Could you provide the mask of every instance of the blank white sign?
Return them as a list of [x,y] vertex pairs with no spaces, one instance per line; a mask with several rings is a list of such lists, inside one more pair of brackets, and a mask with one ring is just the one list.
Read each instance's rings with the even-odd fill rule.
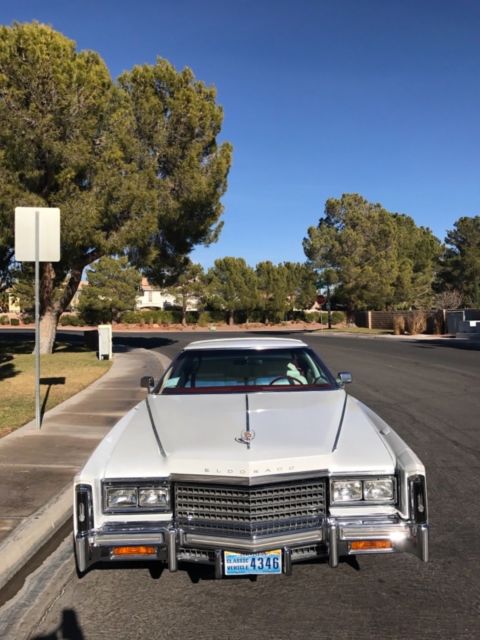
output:
[[44,262],[56,262],[60,260],[60,208],[26,207],[15,207],[15,258],[17,262],[30,261],[35,261],[35,212],[38,211],[39,225],[39,261]]

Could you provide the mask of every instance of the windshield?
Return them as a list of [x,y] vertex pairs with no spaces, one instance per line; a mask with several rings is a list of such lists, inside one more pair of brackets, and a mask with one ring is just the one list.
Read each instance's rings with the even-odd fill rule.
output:
[[181,393],[236,392],[302,390],[336,387],[335,380],[313,352],[306,348],[281,349],[277,348],[261,350],[234,349],[188,350],[183,352],[167,371],[161,384],[160,393],[166,394]]

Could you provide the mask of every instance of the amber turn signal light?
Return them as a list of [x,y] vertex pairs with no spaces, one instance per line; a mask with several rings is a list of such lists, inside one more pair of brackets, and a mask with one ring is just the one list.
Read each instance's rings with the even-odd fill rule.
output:
[[392,542],[389,540],[360,540],[351,542],[350,547],[351,551],[374,550],[383,550],[392,548]]
[[114,547],[112,550],[112,555],[115,556],[142,555],[156,555],[156,548],[153,546],[121,546],[119,547]]

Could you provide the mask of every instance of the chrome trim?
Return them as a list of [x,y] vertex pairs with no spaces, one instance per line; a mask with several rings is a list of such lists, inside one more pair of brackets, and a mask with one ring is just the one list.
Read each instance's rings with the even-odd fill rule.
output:
[[[210,550],[214,556],[216,576],[223,576],[223,550],[228,550],[254,553],[279,548],[283,551],[283,572],[287,575],[291,574],[292,552],[295,548],[313,543],[318,545],[318,556],[324,555],[325,546],[318,543],[327,543],[328,558],[331,568],[338,566],[340,556],[405,552],[414,553],[423,563],[429,560],[429,529],[427,524],[417,524],[411,521],[403,521],[398,516],[389,518],[331,519],[325,522],[323,530],[305,531],[295,534],[276,536],[263,539],[245,539],[204,536],[185,533],[182,529],[167,527],[153,531],[149,530],[146,522],[146,531],[91,531],[84,535],[78,533],[75,539],[75,551],[78,568],[81,573],[86,571],[93,563],[100,561],[117,561],[104,552],[110,547],[128,545],[153,545],[157,547],[157,553],[166,548],[166,563],[170,571],[177,571],[178,561],[189,548]],[[392,549],[384,550],[367,550],[351,551],[348,543],[354,540],[383,539],[392,539]]]
[[231,484],[241,486],[251,486],[288,481],[294,481],[306,479],[322,478],[329,475],[327,470],[314,470],[310,471],[294,473],[290,472],[268,475],[257,476],[211,475],[172,474],[169,479],[173,482],[187,482],[205,484]]
[[282,556],[283,562],[282,571],[285,575],[289,576],[292,575],[292,566],[291,549],[288,547],[284,547]]
[[120,546],[154,545],[164,545],[169,532],[168,531],[152,533],[148,532],[134,533],[109,533],[95,532],[92,537],[94,545],[99,547]]
[[153,384],[147,395],[145,399],[147,409],[150,421],[150,424],[160,452],[163,458],[168,457],[162,444],[158,433],[155,426],[155,422],[152,413],[149,401],[149,396],[152,391],[155,385]]
[[416,474],[408,477],[409,506],[411,519],[415,520],[418,524],[426,524],[428,521],[428,509],[426,483],[426,479],[424,475]]
[[346,541],[351,541],[361,539],[367,540],[372,539],[390,539],[394,536],[400,534],[407,536],[410,534],[410,530],[409,526],[402,523],[397,524],[387,525],[367,525],[355,526],[347,525],[339,527],[339,539]]
[[[102,504],[102,513],[112,515],[140,514],[144,513],[149,514],[168,514],[172,512],[171,501],[171,484],[168,479],[158,478],[140,478],[118,479],[105,478],[101,482]],[[170,502],[167,508],[137,506],[113,508],[107,506],[107,489],[111,487],[116,488],[155,488],[168,488],[170,495]]]
[[80,535],[82,536],[77,535],[74,542],[75,557],[78,570],[80,574],[85,572],[89,565],[91,564],[89,556],[89,552],[90,548],[87,536]]
[[330,522],[328,529],[328,538],[329,546],[328,550],[329,562],[330,567],[334,568],[338,566],[339,562],[338,547],[338,531],[336,522]]
[[326,485],[324,477],[294,482],[272,483],[254,486],[222,485],[185,482],[174,482],[174,524],[192,534],[232,539],[241,538],[248,540],[266,537],[268,538],[321,528],[326,512]]
[[345,398],[341,416],[338,427],[337,432],[333,446],[332,451],[333,453],[337,448],[339,439],[343,424],[346,408],[348,396],[349,395],[345,394]]
[[[380,505],[387,506],[392,506],[397,505],[398,499],[398,482],[397,477],[393,474],[382,474],[370,475],[363,473],[356,476],[337,475],[329,477],[329,490],[330,498],[329,507],[357,507],[376,506]],[[333,492],[332,483],[337,481],[350,480],[357,480],[362,482],[362,496],[363,494],[363,482],[366,480],[379,480],[386,479],[391,477],[393,480],[393,493],[394,495],[392,500],[368,500],[364,499],[355,501],[343,501],[333,502]]]
[[286,535],[276,536],[259,539],[249,539],[227,538],[187,533],[183,532],[182,546],[204,547],[218,549],[216,548],[254,552],[268,550],[293,545],[314,542],[319,542],[323,541],[323,534],[322,530],[318,529],[313,531],[309,531]]
[[215,579],[222,579],[223,577],[223,551],[219,549],[218,549],[216,550],[215,551]]
[[174,572],[178,570],[176,547],[176,530],[171,530],[166,533],[167,551],[167,556],[168,568],[170,572]]
[[[92,486],[88,484],[81,484],[76,486],[75,491],[75,516],[77,527],[77,531],[81,534],[83,534],[94,528],[93,497],[93,493]],[[80,506],[83,506],[83,514],[80,514]]]
[[416,553],[420,560],[426,563],[429,561],[429,532],[427,524],[423,524],[418,526],[417,530],[416,547]]

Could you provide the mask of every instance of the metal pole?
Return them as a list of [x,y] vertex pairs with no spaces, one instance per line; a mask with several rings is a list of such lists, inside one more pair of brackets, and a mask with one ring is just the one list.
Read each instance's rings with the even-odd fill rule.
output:
[[37,209],[35,212],[35,414],[36,426],[39,430],[41,427],[40,396],[40,327],[39,278],[39,212]]

